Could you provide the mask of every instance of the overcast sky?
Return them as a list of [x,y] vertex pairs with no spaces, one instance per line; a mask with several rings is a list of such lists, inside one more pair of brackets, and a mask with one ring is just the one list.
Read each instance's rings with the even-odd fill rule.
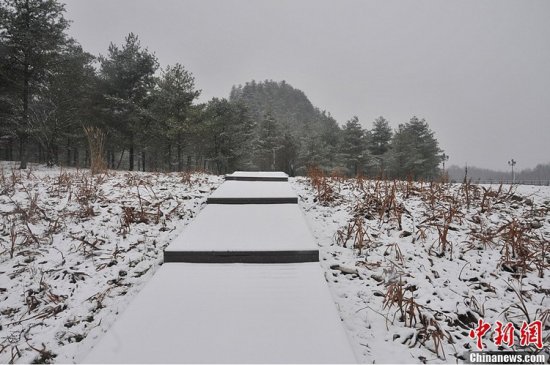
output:
[[179,62],[194,74],[197,87],[202,90],[201,102],[216,97],[228,97],[231,86],[253,80],[284,80],[305,92],[314,105],[331,113],[341,125],[356,114],[364,126],[370,128],[374,119],[382,114],[394,127],[409,120],[414,115],[425,118],[435,132],[441,146],[450,157],[449,164],[470,165],[507,170],[510,157],[516,159],[520,169],[550,162],[550,1],[440,1],[394,1],[244,0],[194,1],[172,0],[65,0],[68,18],[73,20],[70,32],[88,52],[106,54],[110,42],[121,44],[129,32],[136,32],[144,46],[155,53],[162,67]]

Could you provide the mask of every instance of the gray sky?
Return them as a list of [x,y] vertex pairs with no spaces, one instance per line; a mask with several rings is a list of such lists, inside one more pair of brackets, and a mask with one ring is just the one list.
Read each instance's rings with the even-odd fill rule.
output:
[[216,97],[228,97],[231,86],[253,80],[284,80],[305,92],[315,106],[328,111],[342,124],[356,114],[365,127],[370,128],[374,119],[382,114],[395,127],[416,115],[427,120],[443,148],[450,157],[449,164],[470,165],[506,170],[509,158],[517,159],[519,169],[550,162],[550,1],[478,1],[419,1],[221,0],[217,1],[149,0],[65,0],[68,18],[73,20],[70,32],[88,52],[106,54],[110,42],[121,44],[129,31],[138,34],[143,45],[155,52],[162,67],[179,62],[194,74],[198,88],[202,90],[201,102]]

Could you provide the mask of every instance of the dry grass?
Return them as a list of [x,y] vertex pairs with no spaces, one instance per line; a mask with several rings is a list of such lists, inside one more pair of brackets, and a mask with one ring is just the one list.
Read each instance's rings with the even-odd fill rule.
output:
[[[55,352],[69,341],[80,341],[92,327],[79,327],[79,332],[70,334],[59,322],[73,312],[76,306],[90,306],[82,302],[91,295],[85,291],[97,287],[97,292],[88,302],[98,311],[116,296],[125,294],[135,280],[124,281],[118,272],[127,271],[132,279],[145,274],[156,261],[172,231],[176,229],[176,222],[186,221],[200,206],[194,196],[205,196],[210,189],[212,178],[205,175],[188,174],[184,182],[178,174],[114,173],[91,174],[89,170],[60,169],[56,171],[25,172],[14,168],[0,167],[0,202],[3,208],[0,214],[0,259],[6,280],[0,288],[2,298],[10,291],[7,302],[0,307],[2,330],[18,335],[15,345],[6,338],[0,339],[0,357],[5,362],[32,361],[28,356],[36,356],[35,361],[52,361]],[[144,264],[134,270],[127,260],[136,257]],[[46,341],[46,347],[36,343],[37,333]],[[15,299],[18,291],[21,295],[20,305]],[[106,276],[105,282],[96,280]],[[173,185],[178,185],[176,194]]]
[[97,127],[91,126],[84,126],[83,128],[88,141],[90,152],[90,170],[92,175],[105,172],[107,167],[104,157],[104,147],[106,135],[104,131]]
[[[500,267],[505,270],[523,274],[532,271],[537,271],[541,278],[549,267],[548,252],[548,239],[534,229],[537,219],[545,219],[548,208],[533,208],[528,216],[523,216],[504,223],[496,229],[488,225],[484,216],[524,198],[518,198],[512,187],[505,189],[502,184],[496,188],[480,187],[466,181],[457,188],[445,182],[426,182],[375,180],[365,180],[361,177],[357,179],[340,180],[341,184],[346,184],[359,194],[352,212],[353,217],[347,225],[338,230],[335,239],[337,244],[347,247],[350,240],[354,242],[353,248],[357,249],[360,254],[368,247],[371,240],[363,223],[363,219],[370,221],[376,220],[381,224],[388,224],[401,232],[403,215],[411,216],[405,207],[406,200],[413,197],[420,198],[424,205],[424,219],[416,225],[416,239],[425,240],[430,232],[435,232],[437,240],[432,243],[429,252],[438,257],[446,257],[451,261],[455,256],[456,247],[463,242],[454,242],[450,237],[450,231],[456,231],[466,220],[471,227],[465,245],[461,247],[461,252],[476,249],[485,249],[500,248],[502,254]],[[320,201],[327,190],[322,173],[314,169],[310,178]],[[408,236],[409,232],[403,232],[403,236]]]
[[[414,336],[404,340],[411,346],[420,345],[431,350],[441,359],[445,359],[445,348],[453,347],[454,339],[464,339],[463,335],[446,331],[463,331],[452,326],[470,327],[470,316],[483,318],[494,315],[486,305],[488,296],[501,295],[502,288],[492,282],[493,278],[485,276],[484,269],[497,279],[501,276],[491,270],[503,271],[503,277],[516,278],[520,284],[527,273],[535,273],[541,278],[548,274],[550,264],[548,235],[540,228],[548,217],[549,205],[536,206],[531,200],[516,194],[515,187],[499,185],[492,187],[474,185],[467,179],[461,184],[450,184],[445,180],[430,182],[368,180],[361,176],[356,179],[337,179],[340,186],[345,186],[348,191],[342,194],[342,199],[350,199],[349,221],[335,232],[334,241],[339,246],[353,249],[357,256],[357,265],[378,272],[372,276],[375,285],[385,285],[381,307],[387,314],[377,312],[393,324],[395,320],[403,326],[413,328]],[[416,262],[415,257],[405,257],[402,247],[409,245],[408,255],[427,253],[429,265],[421,270],[430,284],[445,275],[433,270],[435,260],[461,261],[472,251],[488,251],[496,267],[467,270],[466,278],[458,278],[473,291],[465,294],[446,287],[461,303],[461,312],[454,315],[432,309],[429,303],[434,300],[423,296],[421,305],[407,281],[412,274],[409,267]],[[550,320],[550,311],[538,310],[536,314],[527,312],[534,305],[528,291],[510,287],[508,291],[515,293],[516,300],[504,313],[507,319],[517,322],[519,317],[529,322],[534,318],[542,318],[543,324]],[[381,235],[401,238],[379,250],[382,243]],[[322,191],[322,177],[317,173],[312,184]],[[419,270],[414,270],[414,275],[419,275]],[[441,267],[441,261],[435,266]]]
[[328,205],[335,202],[337,199],[337,195],[332,185],[335,181],[337,182],[343,179],[343,177],[336,177],[332,179],[326,176],[324,172],[320,169],[316,167],[310,167],[307,171],[307,175],[314,190],[315,194],[315,198],[320,204],[324,205]]
[[[383,309],[389,310],[395,307],[394,318],[399,314],[398,320],[403,323],[405,327],[416,328],[416,334],[410,344],[411,347],[421,344],[433,352],[441,359],[445,359],[445,353],[443,343],[445,341],[452,343],[452,338],[449,333],[443,330],[439,322],[430,314],[430,310],[425,306],[421,305],[415,300],[412,288],[406,288],[401,276],[398,281],[391,282],[387,286],[383,301]],[[433,344],[433,349],[425,345],[431,340]],[[408,290],[412,293],[407,294]],[[411,339],[409,337],[405,342]]]
[[369,235],[363,221],[362,217],[356,217],[356,219],[349,223],[346,227],[339,229],[336,233],[336,243],[344,247],[347,247],[349,241],[352,240],[353,241],[352,248],[358,251],[358,255],[363,252],[364,248],[368,248],[372,240]]

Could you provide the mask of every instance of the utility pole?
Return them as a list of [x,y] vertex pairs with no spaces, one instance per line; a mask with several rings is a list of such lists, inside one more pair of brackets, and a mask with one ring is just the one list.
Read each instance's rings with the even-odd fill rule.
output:
[[517,162],[512,158],[509,162],[508,160],[508,165],[511,166],[512,174],[512,184],[515,184],[515,179],[514,166],[515,166]]

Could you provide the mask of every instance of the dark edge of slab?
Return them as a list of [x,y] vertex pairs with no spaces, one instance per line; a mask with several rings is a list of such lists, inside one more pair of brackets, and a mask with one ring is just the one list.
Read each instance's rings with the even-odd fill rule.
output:
[[221,198],[211,197],[207,199],[207,204],[298,204],[298,197],[275,197],[271,198],[267,197],[249,198],[244,197],[242,198],[238,197],[232,198],[227,198],[219,197]]
[[225,175],[225,180],[234,181],[256,181],[277,182],[286,182],[288,181],[288,177],[254,177],[248,176],[250,177],[229,176]]
[[277,263],[292,263],[315,262],[319,262],[319,250],[302,250],[300,251],[164,251],[164,263],[171,263],[183,262],[187,263]]

